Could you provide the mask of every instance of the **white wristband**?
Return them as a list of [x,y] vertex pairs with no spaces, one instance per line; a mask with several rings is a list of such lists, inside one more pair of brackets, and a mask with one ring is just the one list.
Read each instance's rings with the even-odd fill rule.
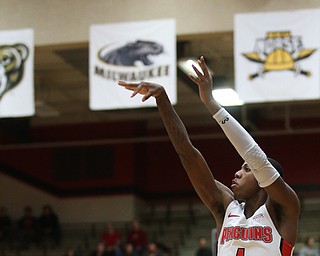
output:
[[280,175],[276,169],[272,166],[268,159],[266,155],[246,130],[240,125],[238,121],[233,118],[224,108],[221,108],[213,117],[219,124],[222,129],[229,140],[233,145],[239,154],[249,166],[255,177],[260,187],[266,187],[272,184]]

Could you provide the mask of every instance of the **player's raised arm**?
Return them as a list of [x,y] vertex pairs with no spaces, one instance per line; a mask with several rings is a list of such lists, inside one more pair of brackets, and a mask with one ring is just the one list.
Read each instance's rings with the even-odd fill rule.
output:
[[[266,191],[269,197],[266,203],[270,211],[276,215],[277,208],[281,207],[280,211],[288,221],[291,221],[292,235],[288,235],[285,231],[287,240],[288,240],[294,244],[296,236],[297,224],[299,213],[299,201],[294,191],[284,182],[279,173],[270,162],[263,150],[258,145],[248,132],[223,108],[215,101],[212,95],[212,81],[207,66],[203,57],[201,57],[198,62],[202,70],[202,72],[195,67],[193,67],[198,77],[190,76],[191,80],[195,82],[198,85],[200,97],[202,101],[218,123],[224,132],[226,136],[233,145],[237,151],[247,164],[252,172],[260,187]],[[285,229],[283,225],[279,225],[283,229]],[[279,221],[279,224],[281,220],[274,220],[275,222]]]
[[233,198],[233,194],[230,189],[226,187],[219,182],[215,180],[205,160],[200,152],[194,147],[189,138],[186,128],[174,109],[169,99],[163,86],[153,83],[142,82],[136,84],[119,81],[118,84],[128,90],[133,91],[132,98],[138,94],[143,94],[142,102],[152,97],[155,98],[159,112],[167,132],[174,147],[179,156],[182,163],[195,189],[202,200],[212,213],[216,220],[218,228],[222,223],[225,209]]

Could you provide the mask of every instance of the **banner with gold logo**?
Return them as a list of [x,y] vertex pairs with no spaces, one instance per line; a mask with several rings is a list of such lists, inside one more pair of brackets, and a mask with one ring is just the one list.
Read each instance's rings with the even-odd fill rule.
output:
[[171,19],[123,23],[93,25],[90,29],[90,48],[89,57],[90,63],[89,67],[90,81],[90,109],[95,110],[122,109],[155,106],[155,102],[151,99],[143,103],[141,101],[141,97],[135,97],[130,99],[131,92],[125,90],[117,85],[118,80],[133,82],[147,81],[160,83],[165,86],[172,103],[175,104],[177,100],[176,83],[176,42],[175,21]]
[[300,10],[298,11],[263,13],[236,14],[234,22],[234,47],[235,69],[235,88],[241,99],[246,103],[299,100],[320,99],[320,81],[319,77],[320,65],[319,59],[320,49],[320,10]]
[[34,72],[34,33],[32,29],[21,29],[23,30],[0,31],[0,117],[18,117],[31,116],[35,113],[34,98],[34,80],[33,76]]

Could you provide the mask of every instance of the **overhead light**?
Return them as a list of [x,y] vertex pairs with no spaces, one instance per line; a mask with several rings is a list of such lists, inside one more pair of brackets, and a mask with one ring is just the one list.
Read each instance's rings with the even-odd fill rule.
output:
[[[236,91],[235,91],[230,87],[232,86],[230,81],[224,77],[215,77],[214,80],[214,87],[215,87],[212,92],[212,93],[214,97],[218,103],[224,106],[236,106],[243,105],[244,103],[239,97],[239,96]],[[199,65],[197,60],[194,58],[183,58],[178,60],[178,67],[187,75],[192,74],[190,75],[197,76],[192,66],[193,64],[201,73],[201,69]],[[209,68],[209,72],[212,76],[214,74],[213,73]]]
[[[184,73],[188,75],[190,74],[194,76],[197,76],[192,66],[193,64],[202,74],[201,69],[201,67],[199,65],[197,60],[193,58],[183,58],[178,60],[178,66]],[[212,76],[213,74],[213,73],[210,69],[209,72]]]
[[222,89],[214,89],[212,92],[213,96],[218,103],[223,106],[236,106],[243,105],[244,103],[239,97],[239,96],[233,89],[229,88],[224,88]]

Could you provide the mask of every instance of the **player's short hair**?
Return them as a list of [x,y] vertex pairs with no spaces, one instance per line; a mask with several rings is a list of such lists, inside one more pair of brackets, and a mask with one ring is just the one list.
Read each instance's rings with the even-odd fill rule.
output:
[[268,156],[269,163],[270,162],[274,168],[278,171],[281,177],[284,177],[284,170],[280,163],[273,159],[274,158],[269,158]]

